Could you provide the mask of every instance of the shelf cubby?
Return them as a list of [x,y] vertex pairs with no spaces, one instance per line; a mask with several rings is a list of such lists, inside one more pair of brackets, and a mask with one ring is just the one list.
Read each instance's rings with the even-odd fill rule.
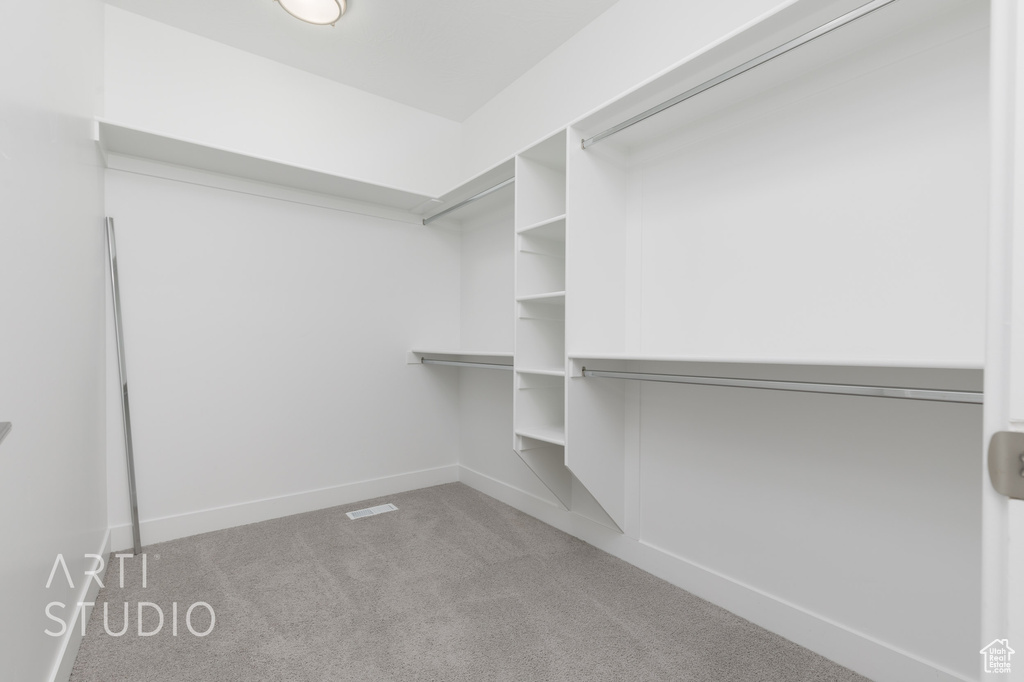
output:
[[526,437],[552,444],[565,445],[565,421],[564,417],[565,377],[527,372],[516,372],[515,382],[516,390],[515,400],[517,445],[521,445],[521,438]]
[[518,229],[555,221],[566,214],[566,140],[564,131],[544,141],[517,157],[516,172],[517,197],[516,212],[516,225]]
[[564,447],[559,444],[555,444],[544,438],[535,438],[525,433],[519,435],[521,442],[521,446],[518,451],[521,458],[538,477],[552,492],[567,509],[572,507],[573,476],[563,463],[564,457]]
[[519,413],[519,425],[564,425],[564,378],[560,376],[516,371],[518,407],[524,408]]
[[518,247],[516,273],[517,293],[519,297],[551,292],[565,292],[565,251],[564,230],[561,239],[549,236],[548,232],[528,231],[517,236]]
[[522,301],[518,303],[516,365],[545,370],[564,370],[565,362],[565,310],[564,297],[556,297]]

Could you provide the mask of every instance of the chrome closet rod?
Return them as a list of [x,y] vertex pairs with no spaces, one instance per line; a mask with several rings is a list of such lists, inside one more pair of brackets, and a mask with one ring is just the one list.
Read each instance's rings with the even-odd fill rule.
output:
[[439,360],[427,358],[421,358],[422,364],[440,365],[447,366],[468,367],[490,369],[509,370],[513,370],[513,365],[492,363],[484,363],[449,360]]
[[118,357],[118,365],[125,447],[134,554],[139,555],[142,550],[135,472],[128,389],[119,285],[114,227],[114,220],[108,216],[106,220],[106,228],[110,270],[112,287],[113,317],[115,329],[115,338]]
[[812,382],[802,382],[663,374],[597,370],[591,370],[584,367],[581,374],[585,377],[597,377],[701,385],[845,395],[958,403],[983,404],[983,393],[976,391],[964,391],[836,384]]
[[580,142],[583,150],[598,142],[682,102],[692,98],[760,65],[764,64],[796,48],[806,44],[834,30],[863,17],[898,0],[874,0],[779,46],[704,82],[672,98],[597,134]]
[[1,444],[12,429],[12,422],[0,422],[0,442]]
[[506,180],[469,198],[462,201],[447,209],[427,218],[424,218],[422,222],[424,226],[428,225],[435,220],[445,215],[483,198],[515,182],[515,177]]

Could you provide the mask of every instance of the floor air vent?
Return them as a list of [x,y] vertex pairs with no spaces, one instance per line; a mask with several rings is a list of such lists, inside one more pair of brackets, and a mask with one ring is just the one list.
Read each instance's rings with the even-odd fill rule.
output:
[[388,504],[380,505],[369,508],[348,512],[347,516],[352,520],[384,513],[397,510],[398,508],[389,502]]

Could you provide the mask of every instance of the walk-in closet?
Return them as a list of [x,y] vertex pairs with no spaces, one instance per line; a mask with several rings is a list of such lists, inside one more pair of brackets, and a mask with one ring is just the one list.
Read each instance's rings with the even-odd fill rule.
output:
[[[73,80],[42,62],[31,67],[61,95],[55,105],[25,82],[3,97],[0,155],[12,170],[6,223],[44,211],[49,232],[4,228],[5,337],[23,360],[1,361],[0,460],[9,548],[27,558],[11,568],[9,590],[35,579],[6,612],[0,638],[13,680],[52,681],[238,675],[238,679],[978,680],[1024,675],[1024,463],[1024,232],[1019,225],[1020,9],[1010,0],[621,1],[528,3],[535,17],[509,18],[487,3],[439,3],[480,39],[431,48],[410,74],[388,76],[379,50],[439,29],[433,19],[406,17],[379,46],[365,35],[385,11],[339,1],[336,21],[298,22],[290,2],[226,3],[201,22],[189,3],[173,10],[151,0],[116,0],[74,9],[81,30],[34,28],[52,51],[81,50]],[[480,63],[413,85],[417,71],[472,48]],[[313,61],[342,37],[365,80]],[[183,610],[201,601],[215,617],[200,637]],[[495,45],[502,21],[529,48]],[[110,637],[108,605],[129,636]],[[61,636],[42,636],[62,612]],[[141,603],[163,610],[156,627]],[[49,133],[30,112],[48,110]],[[46,185],[72,190],[65,204]]]

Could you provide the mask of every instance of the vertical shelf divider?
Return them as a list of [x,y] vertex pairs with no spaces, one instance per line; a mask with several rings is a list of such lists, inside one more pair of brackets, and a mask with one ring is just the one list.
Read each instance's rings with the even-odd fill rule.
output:
[[[582,131],[570,127],[569,139],[576,142],[567,147],[566,288],[572,294],[571,306],[567,306],[566,323],[567,351],[575,354],[595,348],[625,350],[627,309],[626,290],[626,267],[632,255],[627,238],[627,196],[628,178],[623,157],[613,140],[586,152],[579,147]],[[623,531],[627,526],[626,417],[628,404],[626,382],[583,380],[580,370],[582,364],[568,357],[565,407],[567,434],[566,465],[597,504],[590,504],[590,518]]]

